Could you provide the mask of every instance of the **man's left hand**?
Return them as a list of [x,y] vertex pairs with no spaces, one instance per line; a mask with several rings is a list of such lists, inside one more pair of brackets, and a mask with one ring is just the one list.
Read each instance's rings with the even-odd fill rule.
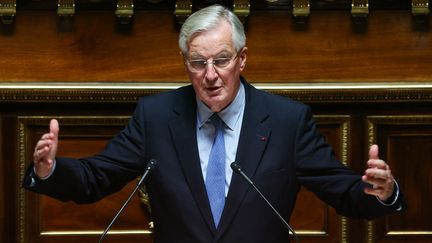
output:
[[368,194],[377,196],[381,201],[385,202],[393,193],[395,184],[394,179],[389,166],[383,160],[379,159],[378,152],[378,145],[371,145],[369,152],[369,159],[367,163],[368,167],[365,171],[365,173],[362,177],[363,181],[372,185],[372,187],[365,188],[365,193]]

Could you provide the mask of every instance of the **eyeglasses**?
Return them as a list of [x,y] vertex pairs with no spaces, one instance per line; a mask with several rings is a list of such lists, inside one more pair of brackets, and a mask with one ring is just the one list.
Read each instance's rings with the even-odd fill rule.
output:
[[203,72],[209,64],[213,65],[214,68],[220,70],[227,68],[233,60],[235,60],[238,56],[240,52],[238,52],[234,57],[228,58],[217,58],[210,61],[209,60],[199,59],[188,60],[186,57],[185,60],[189,67],[192,72]]

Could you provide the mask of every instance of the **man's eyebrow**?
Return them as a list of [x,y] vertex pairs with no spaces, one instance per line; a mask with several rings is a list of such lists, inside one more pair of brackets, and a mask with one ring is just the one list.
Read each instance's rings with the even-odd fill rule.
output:
[[231,55],[231,52],[224,50],[215,55],[215,57],[220,57],[221,56],[226,57]]
[[[226,50],[223,50],[221,51],[212,57],[215,58],[225,58],[229,57],[232,53]],[[195,53],[191,53],[188,57],[190,59],[200,59],[204,60],[209,59],[198,53],[194,52]]]
[[205,59],[203,56],[197,53],[193,53],[189,55],[189,59]]

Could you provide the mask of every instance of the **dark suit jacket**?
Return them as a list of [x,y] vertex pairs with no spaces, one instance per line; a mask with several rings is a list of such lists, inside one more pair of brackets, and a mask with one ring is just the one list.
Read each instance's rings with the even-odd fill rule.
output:
[[[176,90],[141,98],[133,115],[125,129],[112,140],[100,154],[83,159],[57,158],[56,170],[48,180],[30,183],[29,175],[23,185],[29,189],[62,200],[71,200],[81,203],[93,202],[119,190],[127,183],[141,174],[147,161],[151,158],[157,159],[159,163],[146,184],[149,193],[155,227],[155,242],[162,243],[185,242],[189,243],[230,242],[236,243],[243,242],[287,242],[288,233],[277,217],[253,189],[237,174],[233,175],[224,210],[218,229],[214,226],[199,161],[196,134],[196,103],[194,90],[190,85]],[[383,206],[376,198],[363,193],[364,184],[360,176],[344,167],[334,156],[332,149],[317,132],[309,107],[294,101],[258,90],[242,80],[246,93],[246,103],[236,160],[247,174],[285,219],[289,219],[296,200],[296,196],[301,185],[312,191],[321,199],[332,206],[341,214],[352,217],[371,218],[394,212],[396,208]]]

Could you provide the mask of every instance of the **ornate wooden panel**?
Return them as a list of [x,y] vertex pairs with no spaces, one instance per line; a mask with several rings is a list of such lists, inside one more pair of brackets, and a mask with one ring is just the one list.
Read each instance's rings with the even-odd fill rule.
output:
[[[136,185],[136,181],[133,181],[121,191],[93,204],[79,205],[72,202],[63,202],[19,188],[17,193],[18,201],[18,242],[22,243],[47,242],[96,242],[100,235]],[[96,116],[79,116],[75,117],[59,117],[60,128],[58,156],[77,157],[89,155],[99,152],[110,138],[121,130],[129,117],[117,116],[100,117]],[[128,207],[114,225],[106,238],[110,242],[151,242],[151,232],[149,228],[149,215],[146,208],[140,201],[137,194]],[[24,171],[31,159],[34,146],[41,135],[47,131],[49,122],[49,117],[23,116],[18,118],[19,138],[19,162],[20,174],[18,184],[22,181]]]
[[[432,241],[429,204],[432,200],[429,195],[432,134],[432,87],[430,83],[315,83],[275,84],[255,83],[258,88],[308,103],[312,106],[319,130],[333,146],[338,157],[345,163],[361,173],[365,166],[367,146],[374,141],[380,145],[382,158],[389,162],[396,178],[407,198],[409,207],[408,211],[371,222],[343,218],[308,192],[302,190],[290,223],[299,234],[302,242],[365,242],[369,243],[392,242],[428,242]],[[132,182],[120,192],[92,205],[79,205],[61,202],[23,190],[20,186],[24,171],[30,161],[35,142],[48,128],[49,117],[58,117],[61,123],[61,155],[75,157],[98,152],[108,140],[122,128],[131,113],[138,97],[176,88],[182,83],[153,83],[149,84],[123,83],[102,84],[98,83],[87,83],[17,84],[0,84],[0,143],[2,151],[0,155],[0,216],[2,220],[0,224],[0,242],[15,243],[40,242],[96,242],[99,235],[125,199],[136,182]],[[134,200],[114,226],[112,233],[106,240],[112,242],[152,242],[148,224],[150,218],[144,206],[134,196]]]
[[[302,188],[299,193],[295,208],[291,220],[292,226],[300,237],[301,242],[338,242],[345,243],[350,242],[348,239],[348,228],[347,219],[337,214],[334,209],[325,204],[310,192]],[[349,135],[350,117],[345,115],[316,115],[315,117],[319,131],[333,147],[337,156],[345,165],[349,165],[348,153],[349,151]]]
[[369,131],[369,143],[376,142],[380,145],[380,154],[388,163],[392,169],[392,171],[404,193],[408,203],[409,209],[403,213],[389,216],[375,222],[370,222],[368,226],[368,243],[395,242],[411,242],[420,243],[432,241],[432,222],[431,220],[432,210],[430,206],[432,201],[431,192],[432,178],[431,174],[432,168],[432,116],[430,115],[396,116],[370,116],[367,118]]

